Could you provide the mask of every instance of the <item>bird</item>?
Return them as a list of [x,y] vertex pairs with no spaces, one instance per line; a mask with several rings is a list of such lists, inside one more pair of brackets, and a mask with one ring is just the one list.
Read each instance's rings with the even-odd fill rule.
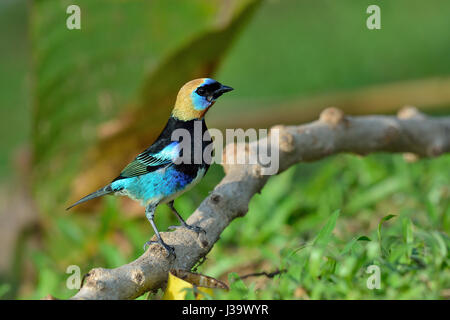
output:
[[[209,169],[210,163],[204,153],[212,142],[205,121],[205,114],[222,94],[232,91],[232,87],[226,86],[211,78],[200,78],[188,82],[182,86],[177,95],[176,101],[166,125],[154,143],[142,152],[121,171],[119,175],[107,185],[82,198],[70,206],[66,210],[85,202],[109,194],[127,196],[132,199],[140,202],[145,208],[145,214],[156,236],[157,241],[147,241],[144,245],[144,251],[151,243],[158,243],[166,250],[167,254],[175,256],[174,248],[163,241],[154,221],[156,207],[160,204],[167,204],[180,222],[180,226],[173,226],[168,229],[184,227],[197,233],[204,232],[202,228],[187,224],[174,207],[174,200],[183,193],[190,189],[200,181]],[[174,141],[173,134],[178,130],[182,130],[190,135],[190,139],[179,139]],[[194,132],[196,128],[201,130],[200,134]],[[199,151],[201,156],[199,161]]]

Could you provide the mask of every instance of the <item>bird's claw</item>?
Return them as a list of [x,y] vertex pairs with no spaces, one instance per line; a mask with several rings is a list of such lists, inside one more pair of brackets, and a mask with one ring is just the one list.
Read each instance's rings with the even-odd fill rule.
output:
[[185,228],[193,231],[198,234],[201,233],[205,234],[206,236],[206,232],[203,228],[196,226],[194,226],[186,224],[181,224],[183,225],[176,225],[168,227],[169,230],[173,230],[181,228]]
[[167,252],[168,253],[167,257],[174,256],[172,257],[176,258],[176,256],[175,252],[174,247],[170,246],[163,242],[157,241],[146,241],[144,245],[144,251],[152,244],[156,243],[161,245]]

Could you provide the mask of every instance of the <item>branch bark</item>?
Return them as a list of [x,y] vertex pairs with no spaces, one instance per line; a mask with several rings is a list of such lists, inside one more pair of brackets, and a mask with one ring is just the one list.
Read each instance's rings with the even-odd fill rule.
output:
[[[225,176],[222,180],[189,218],[187,223],[201,226],[207,233],[198,235],[188,230],[180,229],[173,232],[162,232],[163,241],[175,247],[176,259],[166,257],[166,252],[157,244],[150,246],[144,254],[134,261],[114,269],[95,268],[86,275],[81,290],[71,299],[133,299],[149,291],[163,287],[170,269],[177,268],[189,270],[196,262],[210,251],[222,232],[233,219],[247,214],[249,202],[255,193],[259,193],[270,176],[260,174],[263,168],[257,164],[228,165],[224,163]],[[346,116],[337,108],[328,108],[321,113],[319,120],[301,126],[275,126],[270,130],[279,129],[280,173],[298,162],[317,160],[336,153],[349,152],[364,155],[374,152],[404,152],[413,153],[423,157],[434,157],[450,151],[450,117],[431,118],[419,113],[414,107],[405,107],[395,116],[364,116],[356,117]],[[233,145],[228,145],[224,152],[224,157],[237,151]],[[245,148],[245,152],[252,152],[253,148]]]

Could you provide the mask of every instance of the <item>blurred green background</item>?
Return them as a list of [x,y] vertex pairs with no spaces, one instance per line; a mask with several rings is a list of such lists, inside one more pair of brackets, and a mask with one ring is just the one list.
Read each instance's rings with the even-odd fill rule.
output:
[[[217,103],[207,116],[208,126],[222,129],[244,127],[264,128],[278,123],[295,124],[311,121],[326,107],[336,106],[351,114],[393,114],[405,105],[413,105],[433,116],[450,114],[450,3],[445,0],[426,1],[293,1],[231,1],[176,0],[152,1],[86,0],[82,1],[4,0],[0,3],[0,126],[2,142],[0,153],[0,298],[39,299],[49,294],[66,299],[76,292],[66,287],[66,267],[77,264],[85,274],[93,267],[116,267],[140,256],[143,244],[153,234],[141,207],[125,199],[107,197],[69,214],[63,210],[70,202],[109,182],[129,160],[151,143],[166,122],[179,87],[192,78],[210,76],[237,89]],[[197,271],[230,282],[232,290],[218,298],[313,299],[394,299],[449,298],[450,156],[412,161],[402,155],[377,154],[368,156],[336,155],[315,163],[300,164],[278,176],[272,177],[260,195],[253,197],[248,215],[231,223]],[[186,218],[224,175],[220,166],[214,165],[200,185],[175,202],[179,210]],[[66,29],[66,7],[77,3],[81,9],[81,30]],[[367,9],[372,3],[381,6],[381,30],[366,29]],[[381,267],[381,289],[368,290],[366,269],[372,263]],[[167,207],[159,207],[155,221],[162,231],[175,222]],[[271,278],[246,274],[277,270],[287,270]]]

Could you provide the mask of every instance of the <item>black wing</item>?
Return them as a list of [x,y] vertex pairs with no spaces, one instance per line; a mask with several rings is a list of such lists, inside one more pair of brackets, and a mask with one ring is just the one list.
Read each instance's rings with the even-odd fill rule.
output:
[[133,177],[145,174],[159,169],[165,167],[172,165],[179,156],[179,146],[178,142],[172,142],[157,152],[155,152],[156,147],[151,147],[141,153],[130,163],[123,169],[119,177],[114,180]]

